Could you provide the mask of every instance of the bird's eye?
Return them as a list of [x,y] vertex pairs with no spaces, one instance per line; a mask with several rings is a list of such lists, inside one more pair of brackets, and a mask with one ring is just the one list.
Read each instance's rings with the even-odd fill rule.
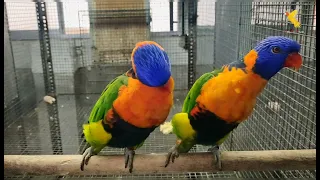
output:
[[277,47],[273,47],[272,50],[272,52],[278,54],[276,53],[280,53],[280,48],[276,46]]

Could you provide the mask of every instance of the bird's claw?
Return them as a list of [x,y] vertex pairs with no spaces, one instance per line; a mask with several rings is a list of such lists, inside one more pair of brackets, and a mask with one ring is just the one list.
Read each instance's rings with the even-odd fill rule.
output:
[[220,160],[221,154],[219,148],[219,146],[215,146],[213,147],[208,149],[209,152],[212,152],[215,157],[215,165],[217,166],[218,170],[222,170],[222,165],[221,158]]
[[94,148],[90,147],[86,149],[82,156],[82,161],[80,167],[81,171],[85,170],[84,169],[84,165],[88,165],[89,159],[90,161],[91,156],[93,156],[93,149]]
[[124,151],[125,159],[125,168],[127,168],[129,164],[129,171],[131,173],[132,173],[133,165],[133,161],[135,153],[135,151],[127,148],[125,148],[125,153]]
[[179,147],[176,145],[172,147],[169,151],[167,155],[167,158],[165,163],[165,167],[167,167],[169,165],[170,161],[170,158],[173,164],[174,162],[174,160],[179,157],[179,153],[177,148]]

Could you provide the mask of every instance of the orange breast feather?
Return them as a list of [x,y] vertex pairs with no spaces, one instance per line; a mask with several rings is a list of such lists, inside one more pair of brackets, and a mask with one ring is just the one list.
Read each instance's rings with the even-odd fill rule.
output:
[[247,73],[240,69],[233,68],[229,71],[227,66],[218,76],[211,79],[203,86],[200,96],[197,99],[197,103],[198,102],[207,109],[214,113],[219,117],[223,119],[228,122],[241,122],[248,118],[248,117],[252,112],[256,102],[256,98],[263,89],[268,82],[262,78],[258,75],[252,72],[251,68],[253,65],[254,60],[251,58],[256,58],[253,52],[248,54],[245,58],[245,62],[247,65]]
[[129,78],[128,86],[121,89],[121,93],[115,101],[113,105],[117,112],[123,119],[129,123],[138,127],[144,128],[161,125],[166,119],[168,115],[173,104],[173,96],[174,82],[172,76],[167,83],[167,84],[161,87],[149,87],[143,84],[139,81],[135,79]]

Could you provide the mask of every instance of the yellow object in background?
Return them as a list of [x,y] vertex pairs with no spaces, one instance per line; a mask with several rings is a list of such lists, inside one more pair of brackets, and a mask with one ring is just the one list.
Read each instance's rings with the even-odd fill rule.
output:
[[296,10],[295,10],[290,13],[286,12],[285,14],[288,18],[289,21],[293,24],[295,28],[299,28],[301,24],[300,25],[300,21],[299,23],[298,21],[295,17],[298,11]]

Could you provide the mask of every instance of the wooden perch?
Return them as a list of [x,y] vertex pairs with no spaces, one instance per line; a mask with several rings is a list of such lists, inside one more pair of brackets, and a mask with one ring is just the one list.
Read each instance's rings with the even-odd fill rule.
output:
[[[39,175],[96,175],[119,174],[129,174],[128,169],[124,168],[124,155],[92,156],[87,167],[86,165],[84,171],[80,171],[80,163],[82,159],[82,155],[4,155],[4,171],[5,175],[16,175],[20,174]],[[254,171],[277,170],[312,170],[316,168],[316,149],[309,150],[281,150],[259,151],[225,151],[221,153],[222,171]],[[133,174],[171,173],[174,172],[216,172],[217,170],[214,164],[214,158],[212,154],[207,152],[203,153],[193,153],[183,154],[166,168],[164,166],[166,154],[136,154],[134,161]]]

